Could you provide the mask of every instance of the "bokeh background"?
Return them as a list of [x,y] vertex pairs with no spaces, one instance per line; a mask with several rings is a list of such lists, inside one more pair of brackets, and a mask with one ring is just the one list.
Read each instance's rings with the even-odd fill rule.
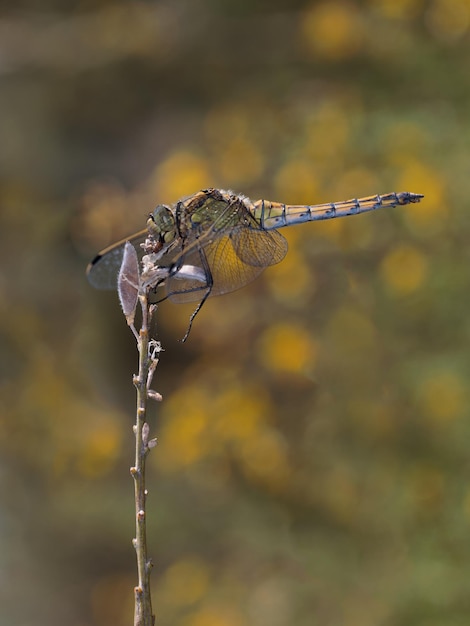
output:
[[86,264],[100,248],[142,227],[153,206],[212,185],[287,203],[315,203],[401,190],[425,193],[423,204],[283,230],[291,247],[286,259],[244,290],[207,301],[186,344],[180,344],[192,308],[164,303],[159,309],[157,334],[164,346],[155,386],[165,399],[152,409],[151,426],[160,443],[149,460],[149,534],[157,623],[172,626],[422,626],[466,626],[470,619],[470,543],[469,286],[470,0],[290,0],[99,1],[17,0],[0,6],[0,333],[1,416],[0,611],[2,625],[124,626],[132,623],[135,557],[131,544],[134,520],[132,479],[135,346],[114,294],[94,291],[83,276]]

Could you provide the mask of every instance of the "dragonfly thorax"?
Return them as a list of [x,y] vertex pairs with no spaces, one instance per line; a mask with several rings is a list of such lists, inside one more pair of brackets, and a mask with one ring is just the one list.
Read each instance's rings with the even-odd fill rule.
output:
[[150,215],[147,224],[148,232],[158,241],[163,244],[169,244],[176,238],[176,227],[175,218],[170,208],[165,205],[158,205]]

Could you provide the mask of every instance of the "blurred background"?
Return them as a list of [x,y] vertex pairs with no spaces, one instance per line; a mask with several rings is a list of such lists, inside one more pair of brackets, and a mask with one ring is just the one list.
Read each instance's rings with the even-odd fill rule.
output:
[[152,407],[151,428],[159,443],[149,460],[149,547],[155,563],[152,580],[157,623],[172,626],[337,626],[461,626],[470,620],[470,477],[468,389],[470,324],[468,319],[470,211],[469,200],[470,0],[286,0],[100,1],[18,0],[0,6],[0,353],[1,417],[0,622],[11,625],[123,626],[132,623],[135,572],[133,486],[128,470],[133,460],[135,342],[120,311],[116,293],[93,291],[84,275],[86,264],[101,248],[143,227],[152,208],[211,185],[287,203],[315,203],[404,190],[426,194],[420,205],[284,229],[290,248],[287,258],[247,288],[205,303],[186,345],[181,343],[192,307],[164,303],[158,310],[157,335],[164,347],[154,386],[165,399]]

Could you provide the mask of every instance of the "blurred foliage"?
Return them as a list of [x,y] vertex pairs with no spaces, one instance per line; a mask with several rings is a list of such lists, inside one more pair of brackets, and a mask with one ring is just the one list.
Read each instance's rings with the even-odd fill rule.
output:
[[86,263],[102,247],[142,227],[153,206],[212,185],[287,203],[313,203],[402,190],[425,193],[422,205],[286,229],[290,250],[285,260],[240,292],[210,300],[197,318],[189,342],[180,344],[192,308],[164,303],[159,309],[157,334],[165,346],[156,385],[164,397],[151,420],[160,443],[150,458],[150,553],[155,557],[154,588],[158,623],[178,626],[313,625],[404,626],[465,625],[469,622],[470,492],[468,384],[470,327],[464,297],[470,286],[468,240],[470,236],[469,108],[470,0],[256,0],[136,1],[2,2],[0,18],[0,200],[1,484],[4,496],[1,521],[1,613],[3,623],[119,626],[132,623],[132,588],[135,583],[132,482],[127,471],[132,461],[135,348],[114,294],[93,292],[83,277]]

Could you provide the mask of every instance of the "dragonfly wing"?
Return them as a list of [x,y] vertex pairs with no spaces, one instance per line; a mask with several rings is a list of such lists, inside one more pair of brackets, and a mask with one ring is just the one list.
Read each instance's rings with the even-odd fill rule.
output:
[[276,230],[267,231],[260,228],[258,224],[253,220],[254,227],[246,227],[235,229],[232,233],[231,237],[234,250],[243,263],[257,267],[265,268],[278,263],[284,258],[287,252],[288,246],[286,239]]
[[[254,231],[244,228],[240,228],[228,235],[220,236],[203,247],[199,246],[188,253],[182,255],[181,264],[195,268],[194,279],[185,276],[184,271],[181,275],[176,274],[167,280],[167,294],[172,301],[178,303],[200,301],[210,288],[210,296],[220,295],[234,291],[248,284],[261,274],[266,267],[281,260],[287,251],[287,243],[283,237],[277,233],[268,233],[264,231]],[[268,234],[268,247],[263,240],[262,234]],[[244,258],[240,256],[243,244],[249,245],[247,249],[243,248]],[[256,249],[256,245],[264,247],[264,251]]]
[[147,230],[135,234],[128,238],[124,239],[101,251],[91,262],[88,266],[86,272],[88,280],[92,286],[98,289],[117,289],[117,278],[121,265],[124,252],[124,248],[127,241],[130,241],[136,249],[139,259],[144,254],[140,245],[145,239],[147,234]]

